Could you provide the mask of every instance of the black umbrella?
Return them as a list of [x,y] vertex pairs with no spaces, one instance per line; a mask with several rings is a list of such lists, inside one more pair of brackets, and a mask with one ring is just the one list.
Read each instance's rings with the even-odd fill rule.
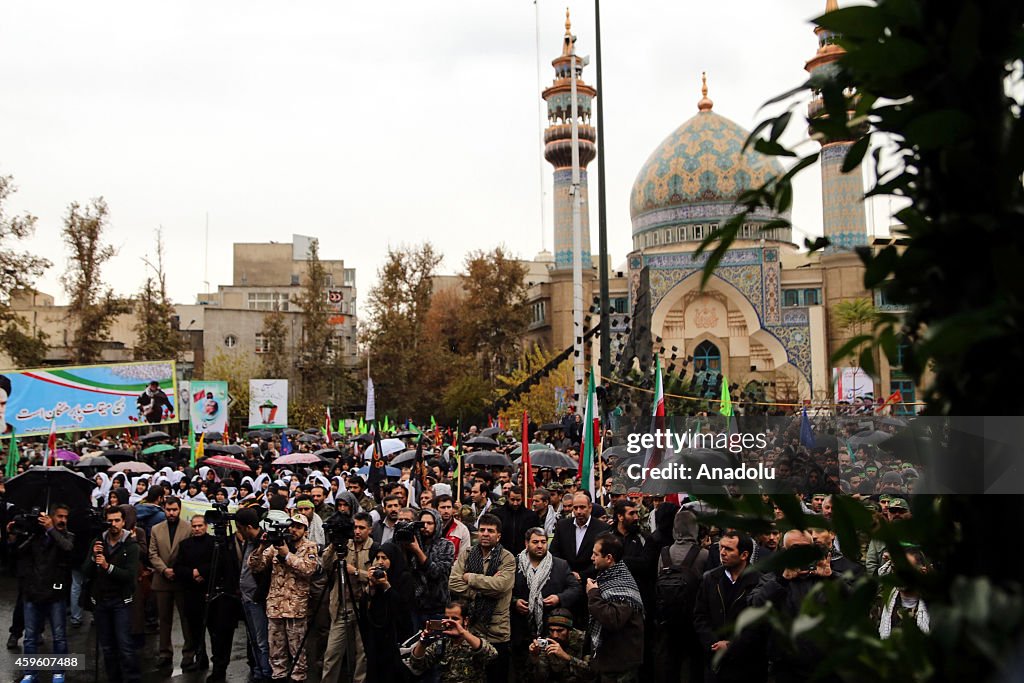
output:
[[263,432],[260,430],[250,430],[244,434],[246,439],[251,439],[264,438],[261,436]]
[[608,459],[613,458],[622,459],[634,455],[627,451],[627,446],[621,445],[619,446],[614,446],[607,448],[602,451],[602,458]]
[[892,435],[883,431],[875,430],[858,433],[849,438],[848,442],[852,448],[856,449],[863,445],[867,445],[876,446],[892,438]]
[[337,448],[328,447],[317,450],[313,454],[323,459],[332,458],[336,458],[340,456],[340,452]]
[[512,467],[512,461],[507,455],[491,451],[480,451],[467,454],[465,461],[467,465],[498,467]]
[[543,424],[537,429],[545,431],[553,431],[565,429],[561,423],[546,423],[548,424]]
[[245,449],[240,446],[231,444],[225,445],[218,445],[204,446],[204,455],[224,454],[225,455],[237,456],[245,454]]
[[102,451],[101,455],[109,459],[114,463],[122,462],[135,459],[135,455],[133,452],[123,449],[107,449]]
[[214,431],[205,432],[205,437],[204,441],[207,443],[215,441],[219,441],[223,440],[223,434],[219,432]]
[[86,469],[99,469],[109,467],[113,465],[113,461],[102,455],[98,455],[94,456],[88,456],[84,457],[75,464],[74,467],[79,470]]
[[[570,457],[562,452],[550,449],[545,449],[530,453],[531,466],[539,468],[564,469],[578,469],[578,463]],[[516,464],[521,464],[522,459],[521,457],[516,460]]]
[[373,436],[368,433],[363,433],[349,438],[349,443],[355,443],[368,444],[373,441]]
[[298,437],[297,440],[298,442],[309,443],[313,443],[318,442],[321,440],[319,436],[311,433],[307,433]]
[[494,447],[498,446],[498,442],[492,438],[484,436],[476,436],[465,441],[463,445],[474,446],[481,446]]
[[140,441],[143,443],[150,443],[162,440],[167,440],[171,439],[170,435],[162,431],[153,431],[140,437]]
[[419,436],[419,434],[415,432],[410,431],[400,432],[401,433],[394,434],[392,438],[403,439],[411,438],[415,438]]
[[[390,466],[399,467],[406,464],[410,464],[415,461],[416,453],[416,449],[410,449],[396,454],[389,463]],[[423,454],[424,462],[435,454],[431,451],[424,449]]]
[[291,436],[302,434],[300,430],[292,428],[287,428],[283,430],[283,434]]
[[322,431],[318,428],[312,427],[314,428],[308,428],[303,431],[303,433],[308,434],[315,434],[319,435]]
[[51,503],[59,502],[68,505],[73,509],[83,509],[91,506],[90,496],[95,484],[83,475],[63,467],[45,467],[37,466],[6,481],[6,502],[25,510],[37,506],[48,510]]
[[497,427],[491,427],[481,431],[480,435],[484,437],[488,437],[492,438],[502,432],[501,428]]

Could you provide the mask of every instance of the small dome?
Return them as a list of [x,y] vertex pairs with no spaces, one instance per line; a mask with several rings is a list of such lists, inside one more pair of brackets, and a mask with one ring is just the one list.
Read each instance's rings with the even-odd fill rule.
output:
[[[752,150],[742,151],[749,133],[734,122],[712,111],[709,100],[700,112],[682,124],[657,147],[640,170],[632,188],[630,208],[634,236],[657,228],[694,223],[711,224],[723,222],[736,213],[736,202],[744,191],[760,186],[770,178],[784,174],[782,166],[775,160]],[[775,215],[754,216],[759,221],[770,221]],[[777,237],[788,241],[788,231],[781,231]]]

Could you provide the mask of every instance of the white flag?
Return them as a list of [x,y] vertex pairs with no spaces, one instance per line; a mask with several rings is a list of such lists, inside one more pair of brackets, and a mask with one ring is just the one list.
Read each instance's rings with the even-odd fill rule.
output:
[[366,401],[365,418],[368,423],[375,421],[375,397],[374,386],[371,378],[368,378],[367,385],[367,394]]

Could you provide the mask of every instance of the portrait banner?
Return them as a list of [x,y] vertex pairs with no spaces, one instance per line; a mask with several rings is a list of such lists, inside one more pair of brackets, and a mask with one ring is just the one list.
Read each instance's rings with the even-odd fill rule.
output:
[[223,433],[227,427],[228,417],[228,383],[224,381],[206,381],[192,380],[190,386],[190,411],[191,429],[196,434],[212,432]]

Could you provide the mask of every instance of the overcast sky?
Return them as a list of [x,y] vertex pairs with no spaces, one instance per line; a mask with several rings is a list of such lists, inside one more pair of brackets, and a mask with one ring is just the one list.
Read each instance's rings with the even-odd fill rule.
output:
[[[29,211],[40,218],[30,248],[55,262],[38,287],[66,302],[57,281],[66,264],[59,228],[68,203],[103,195],[112,210],[108,239],[119,251],[103,277],[121,293],[135,292],[146,275],[142,257],[154,251],[154,230],[163,225],[167,247],[170,293],[177,303],[192,303],[204,284],[230,284],[232,242],[289,241],[292,233],[317,236],[323,258],[342,258],[355,269],[362,304],[389,246],[431,240],[445,255],[442,272],[458,272],[467,251],[504,244],[516,255],[529,258],[552,243],[551,166],[541,160],[539,90],[554,78],[550,61],[560,53],[566,4],[547,0],[341,2],[187,1],[155,3],[75,0],[0,4],[0,173],[13,175],[19,190],[7,207],[10,212]],[[631,247],[628,195],[638,170],[657,144],[696,112],[701,71],[706,69],[715,111],[751,130],[763,101],[803,81],[803,64],[817,49],[809,20],[821,12],[825,0],[695,2],[606,2],[602,6],[608,225],[612,261],[620,265]],[[818,174],[811,171],[797,187],[794,213],[797,235],[822,233]],[[571,6],[578,53],[594,57],[593,2]],[[596,162],[591,165],[592,251],[597,252]],[[873,224],[880,234],[888,223],[880,204]],[[595,82],[594,63],[584,71],[584,81]],[[541,84],[538,88],[538,24]]]

